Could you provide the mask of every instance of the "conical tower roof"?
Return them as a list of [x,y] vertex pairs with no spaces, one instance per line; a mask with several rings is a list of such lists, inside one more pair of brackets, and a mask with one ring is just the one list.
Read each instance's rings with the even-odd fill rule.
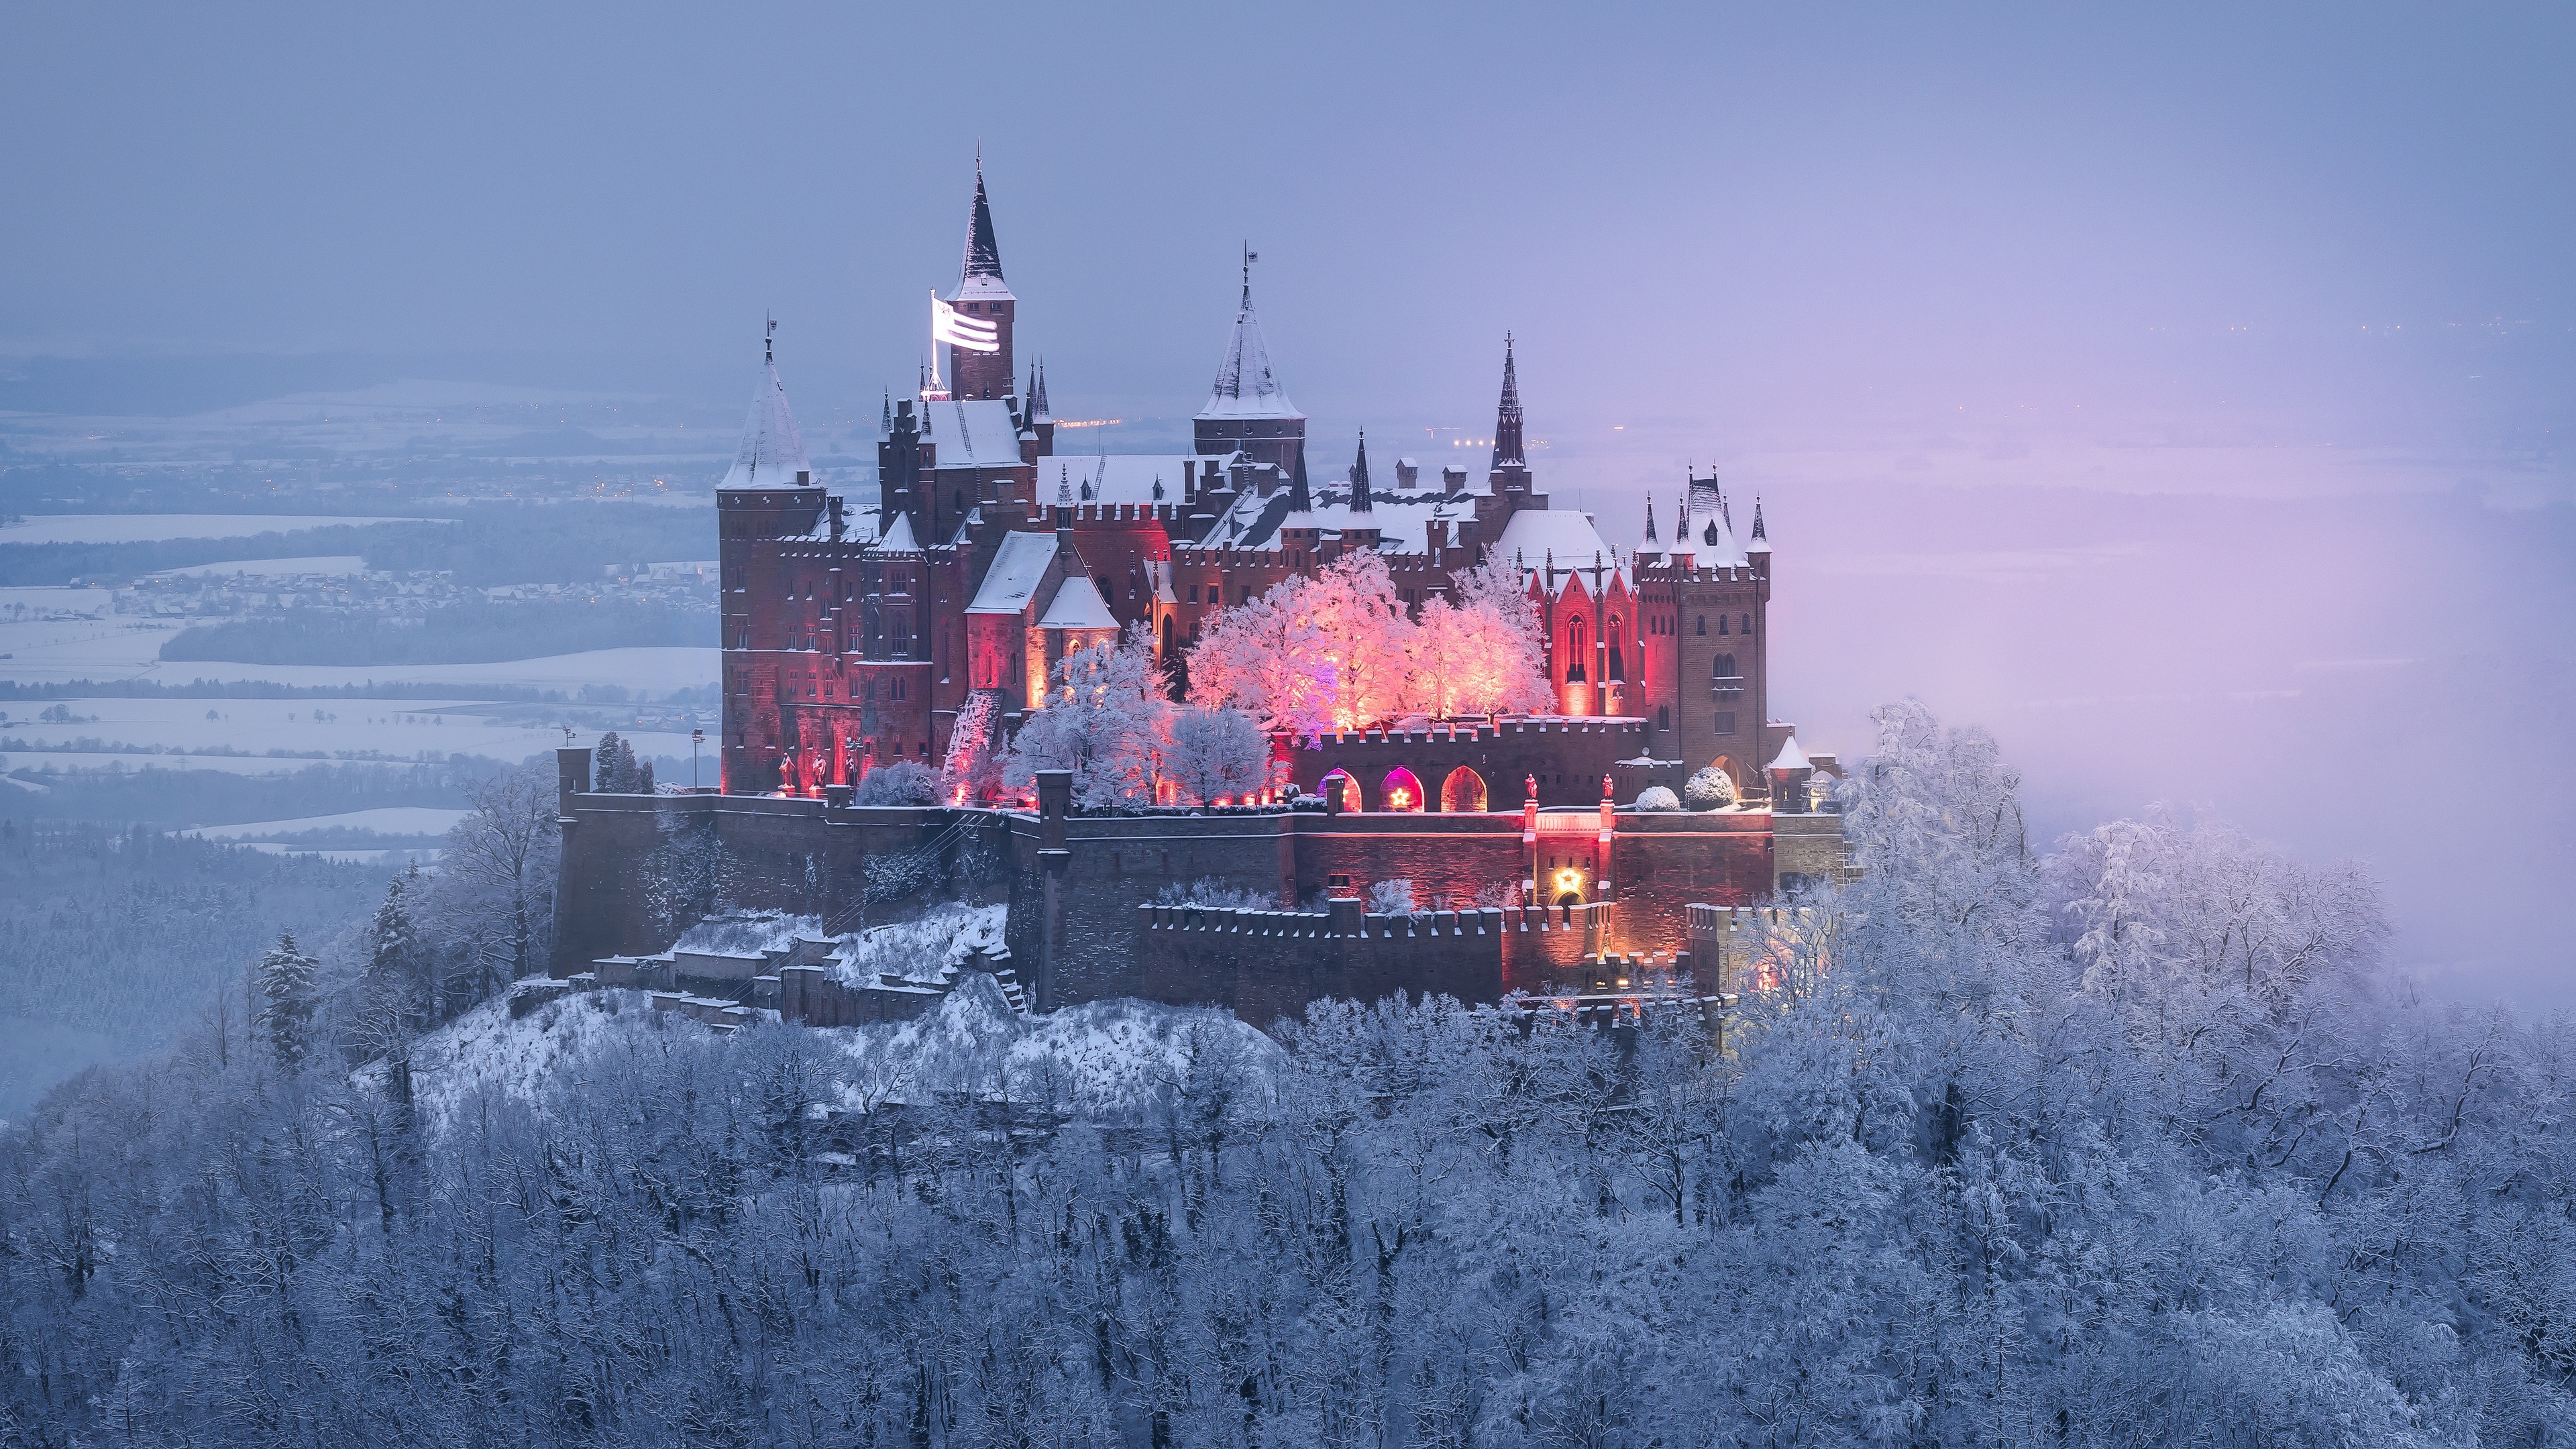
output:
[[1373,507],[1369,469],[1365,446],[1364,428],[1359,435],[1357,454],[1350,472],[1352,496],[1349,508],[1354,512],[1372,512]]
[[1499,403],[1491,468],[1526,466],[1523,436],[1523,409],[1517,386],[1513,339],[1507,332],[1505,366]]
[[1248,261],[1240,308],[1207,404],[1195,417],[1202,419],[1303,419],[1275,376],[1249,296]]
[[978,155],[975,187],[965,245],[959,285],[948,299],[953,302],[966,297],[1009,299],[1013,296],[1003,278],[994,224]]
[[810,481],[811,465],[794,423],[772,355],[766,357],[747,417],[743,438],[736,460],[720,485],[724,488],[777,488],[797,486],[800,474]]

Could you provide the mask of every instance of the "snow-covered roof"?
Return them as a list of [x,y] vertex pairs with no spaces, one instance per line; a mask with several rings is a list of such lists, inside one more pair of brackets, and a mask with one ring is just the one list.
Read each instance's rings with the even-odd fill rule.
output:
[[880,548],[892,551],[919,551],[920,547],[916,540],[908,515],[898,512],[893,515],[891,526],[882,530],[877,541]]
[[1210,541],[1229,541],[1241,548],[1275,547],[1276,534],[1286,528],[1310,528],[1332,533],[1358,528],[1377,529],[1381,552],[1422,553],[1428,549],[1428,523],[1434,516],[1447,516],[1452,526],[1451,544],[1459,542],[1458,529],[1473,519],[1472,510],[1461,506],[1444,515],[1438,514],[1445,496],[1436,488],[1407,491],[1372,486],[1370,509],[1352,510],[1350,485],[1346,483],[1311,489],[1310,507],[1301,513],[1288,510],[1289,492],[1281,490],[1266,498],[1250,493],[1236,501]]
[[963,300],[1017,300],[1001,276],[994,274],[970,274],[962,278],[945,299],[953,303]]
[[766,363],[747,417],[743,439],[735,462],[720,484],[722,488],[774,488],[796,486],[799,472],[810,476],[811,465],[797,431],[775,365]]
[[936,445],[936,467],[1009,467],[1021,465],[1017,426],[1007,401],[986,399],[937,401],[921,403],[922,433]]
[[1005,534],[992,563],[967,611],[971,614],[1018,614],[1025,609],[1055,555],[1056,543],[1051,533],[1016,531]]
[[1812,763],[1800,748],[1793,734],[1785,742],[1780,752],[1767,768],[1774,770],[1812,769]]
[[1116,621],[1090,578],[1080,573],[1071,573],[1064,579],[1039,622],[1039,627],[1054,629],[1088,629],[1117,628]]
[[[1713,510],[1707,516],[1694,519],[1692,537],[1687,542],[1687,547],[1698,555],[1698,561],[1705,566],[1745,566],[1748,562],[1746,551],[1738,542],[1722,511]],[[1677,552],[1684,546],[1676,544]]]
[[1266,345],[1247,295],[1236,319],[1208,403],[1195,416],[1201,419],[1301,419],[1304,415],[1296,410],[1276,377],[1266,351]]
[[1524,508],[1512,514],[1494,548],[1504,557],[1516,559],[1524,568],[1543,569],[1551,556],[1558,569],[1591,568],[1596,555],[1605,566],[1619,568],[1619,553],[1603,539],[1588,514],[1576,510]]

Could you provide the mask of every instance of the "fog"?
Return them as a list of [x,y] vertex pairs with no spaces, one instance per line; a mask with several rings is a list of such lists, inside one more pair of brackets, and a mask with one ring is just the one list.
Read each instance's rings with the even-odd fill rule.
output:
[[2576,870],[2568,842],[2576,688],[2565,623],[2576,616],[2576,167],[2576,15],[2540,5],[2451,12],[2163,7],[2108,16],[2040,9],[1752,8],[933,9],[445,8],[389,18],[325,9],[18,10],[0,52],[0,270],[0,465],[50,461],[92,416],[146,420],[424,379],[605,399],[727,439],[768,314],[800,416],[867,420],[923,352],[922,291],[953,278],[979,143],[1028,353],[1046,356],[1057,415],[1122,419],[1070,447],[1174,443],[1216,363],[1246,243],[1272,352],[1329,468],[1365,426],[1375,447],[1481,462],[1504,331],[1515,333],[1544,483],[1630,537],[1650,491],[1666,523],[1685,465],[1716,466],[1743,503],[1761,495],[1778,549],[1776,704],[1812,746],[1862,753],[1869,705],[1906,694],[1993,729],[2022,768],[2041,837],[2162,801],[2211,808],[2308,857],[2359,856],[2381,875],[2405,962],[2445,994],[2576,1004],[2549,906]]

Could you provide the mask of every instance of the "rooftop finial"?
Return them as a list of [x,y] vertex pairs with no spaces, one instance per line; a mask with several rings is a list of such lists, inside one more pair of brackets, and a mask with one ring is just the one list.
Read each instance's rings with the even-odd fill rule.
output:
[[774,338],[777,325],[773,316],[765,314],[764,361],[765,365],[774,365]]
[[1247,238],[1243,247],[1241,305],[1248,310],[1249,304],[1249,270],[1252,263],[1258,260],[1258,255],[1249,246]]

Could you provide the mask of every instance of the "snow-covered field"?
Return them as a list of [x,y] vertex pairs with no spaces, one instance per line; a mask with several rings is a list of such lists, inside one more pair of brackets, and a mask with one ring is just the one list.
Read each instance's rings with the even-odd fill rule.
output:
[[365,571],[364,556],[336,555],[215,562],[157,572],[146,576],[155,578],[236,576],[355,575]]
[[[25,743],[8,754],[6,769],[103,768],[119,760],[129,768],[209,768],[240,774],[284,774],[352,753],[401,761],[463,754],[514,763],[559,745],[563,737],[541,708],[466,700],[87,698],[0,707],[0,737]],[[620,730],[642,754],[687,759],[691,743],[685,730]],[[43,721],[41,712],[59,705],[71,718],[60,722]],[[99,748],[77,751],[62,747],[93,740]],[[244,751],[241,755],[192,753],[207,749]],[[584,730],[580,740],[590,743],[595,733]]]
[[17,524],[0,526],[0,545],[54,543],[104,544],[155,541],[186,538],[231,538],[336,526],[361,526],[401,522],[440,522],[453,520],[309,515],[169,514],[76,514],[32,516]]
[[379,807],[319,816],[256,822],[191,827],[181,833],[217,840],[253,840],[333,829],[358,830],[401,836],[441,835],[470,811],[435,807]]
[[[719,651],[711,647],[660,646],[609,649],[494,663],[356,666],[247,664],[201,661],[153,663],[145,676],[180,684],[196,678],[226,681],[267,681],[298,686],[382,683],[420,683],[446,686],[503,685],[575,691],[586,685],[618,685],[651,695],[714,684],[719,671]],[[12,666],[0,662],[0,672]]]
[[[12,619],[4,606],[0,608],[0,678],[31,683],[62,683],[80,679],[119,679],[141,677],[160,669],[159,649],[184,626],[178,621],[153,620],[108,614],[104,593],[97,593],[94,605],[77,601],[50,606],[57,609],[97,609],[96,618]],[[70,589],[6,590],[8,594],[76,595],[95,592]],[[19,599],[0,600],[1,607]]]

